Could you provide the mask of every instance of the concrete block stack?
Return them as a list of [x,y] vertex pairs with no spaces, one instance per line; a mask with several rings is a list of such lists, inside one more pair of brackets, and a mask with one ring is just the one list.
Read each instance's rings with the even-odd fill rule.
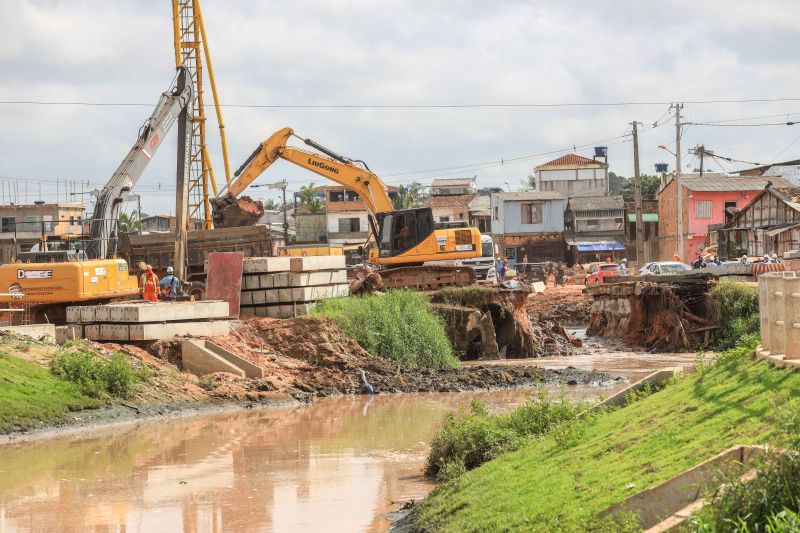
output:
[[309,256],[305,257],[281,257],[245,258],[243,265],[243,274],[241,298],[241,313],[258,316],[276,318],[288,318],[307,314],[313,307],[314,303],[322,299],[340,297],[349,295],[345,260],[345,256]]
[[70,330],[70,337],[74,338],[80,332],[81,336],[90,340],[123,342],[138,341],[165,340],[180,336],[222,336],[230,333],[229,304],[223,301],[201,301],[199,302],[123,302],[109,305],[73,306],[67,308],[67,323]]

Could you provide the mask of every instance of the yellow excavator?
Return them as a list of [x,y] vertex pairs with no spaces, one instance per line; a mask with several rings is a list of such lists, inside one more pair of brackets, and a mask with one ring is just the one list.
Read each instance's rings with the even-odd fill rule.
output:
[[[471,268],[456,266],[456,260],[474,258],[481,256],[481,236],[477,228],[435,229],[431,208],[423,208],[398,210],[394,208],[384,183],[363,161],[351,159],[340,155],[312,140],[297,136],[291,128],[283,128],[262,142],[235,173],[236,179],[231,182],[212,203],[215,225],[226,226],[229,220],[241,220],[242,214],[236,199],[256,178],[278,159],[282,159],[329,179],[357,193],[366,205],[370,213],[368,217],[375,243],[369,243],[368,262],[381,268],[384,287],[419,287],[434,288],[446,285],[467,285],[475,282],[475,272]],[[286,145],[291,137],[296,137],[317,152]],[[435,261],[439,265],[424,265]],[[440,263],[451,261],[452,266]]]
[[0,265],[0,304],[22,305],[30,310],[30,321],[64,322],[67,305],[82,302],[103,303],[112,299],[135,296],[139,292],[136,274],[131,273],[125,260],[116,257],[118,214],[123,203],[171,128],[177,122],[191,134],[191,122],[178,120],[182,110],[192,108],[193,95],[191,85],[184,82],[190,76],[186,67],[180,67],[169,89],[162,94],[151,115],[140,128],[136,141],[108,182],[97,194],[88,239],[77,246],[65,249],[52,249],[44,237],[33,250],[17,251],[15,263]]

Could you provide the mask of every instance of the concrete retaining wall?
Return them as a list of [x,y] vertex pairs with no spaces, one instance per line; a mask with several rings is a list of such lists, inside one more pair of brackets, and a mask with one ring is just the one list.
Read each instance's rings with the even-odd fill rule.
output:
[[759,359],[767,360],[779,367],[800,368],[800,277],[796,271],[762,274],[759,278],[759,304],[761,337],[762,343],[756,350],[756,354]]

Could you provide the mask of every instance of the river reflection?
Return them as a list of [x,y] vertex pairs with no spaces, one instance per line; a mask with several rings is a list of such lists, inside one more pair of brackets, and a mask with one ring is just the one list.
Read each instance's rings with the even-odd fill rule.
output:
[[[324,399],[307,406],[261,409],[199,416],[86,433],[47,441],[0,447],[0,532],[92,530],[103,531],[242,531],[384,531],[389,527],[384,517],[393,502],[422,498],[433,486],[420,476],[430,439],[448,410],[468,406],[472,398],[482,397],[495,412],[522,403],[536,391],[517,389],[484,393],[412,394]],[[611,393],[609,389],[566,387],[569,397],[592,397]]]

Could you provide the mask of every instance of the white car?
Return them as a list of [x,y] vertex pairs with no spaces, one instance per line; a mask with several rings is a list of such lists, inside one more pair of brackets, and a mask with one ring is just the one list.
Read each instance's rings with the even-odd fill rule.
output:
[[668,261],[664,261],[660,262],[654,262],[646,263],[639,271],[639,275],[668,274],[679,274],[683,272],[692,270],[691,266],[685,263]]

